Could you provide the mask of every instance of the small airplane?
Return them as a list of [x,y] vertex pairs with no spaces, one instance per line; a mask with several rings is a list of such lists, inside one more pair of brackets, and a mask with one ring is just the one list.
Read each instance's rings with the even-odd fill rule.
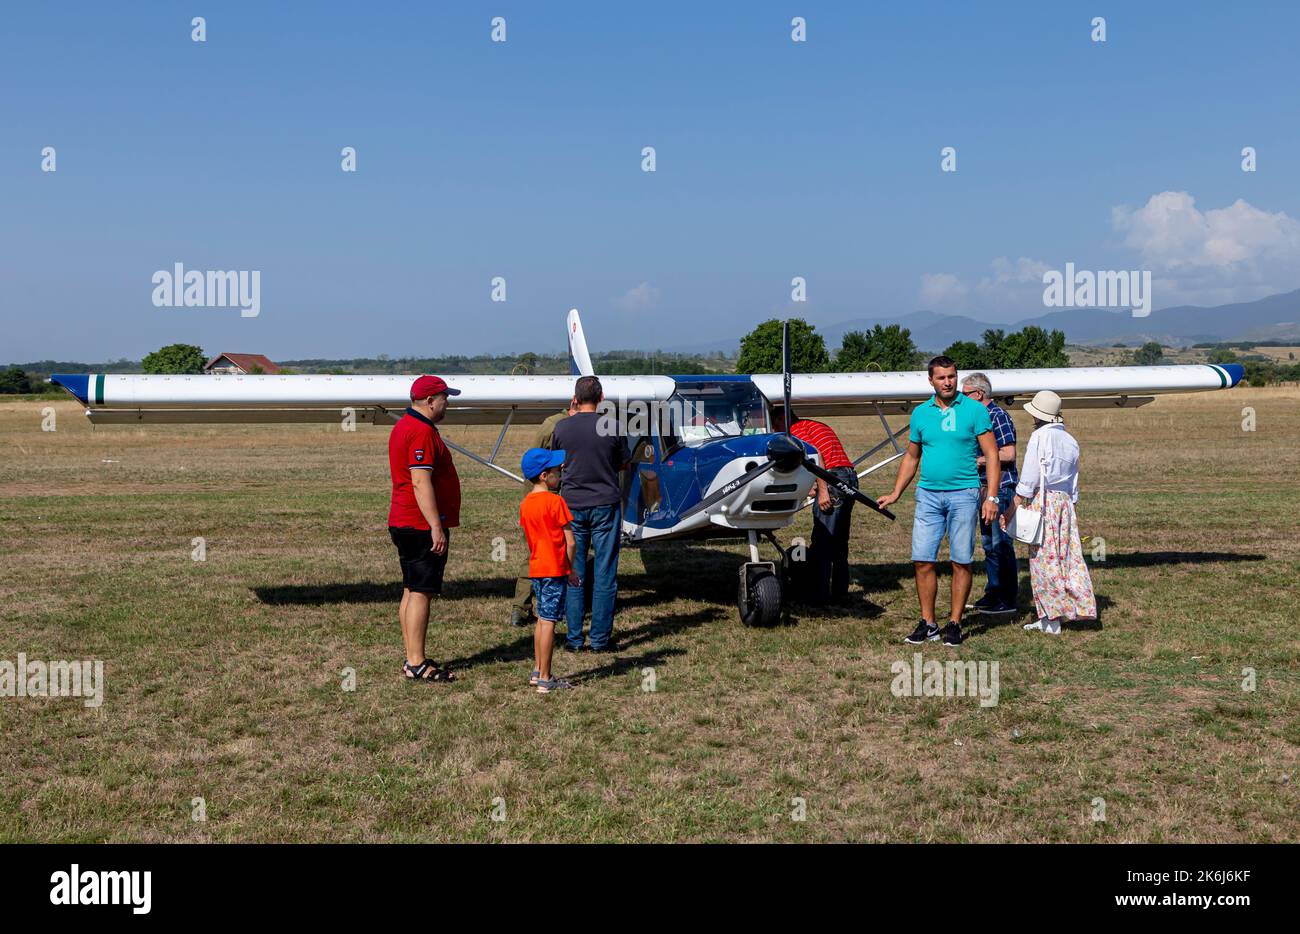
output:
[[[781,617],[792,554],[774,536],[808,506],[815,476],[891,520],[893,514],[823,469],[814,449],[783,430],[774,430],[773,406],[778,399],[786,417],[796,405],[800,415],[811,417],[876,416],[886,437],[854,460],[855,468],[883,450],[883,457],[858,473],[860,480],[904,456],[899,440],[909,427],[891,428],[888,415],[905,415],[934,394],[925,372],[792,374],[788,323],[783,336],[782,374],[690,376],[602,376],[610,424],[627,433],[633,462],[623,479],[622,531],[625,544],[641,546],[670,540],[745,537],[751,554],[739,571],[737,606],[743,624],[771,625]],[[364,375],[175,375],[55,374],[49,378],[80,400],[93,424],[360,422],[394,424],[406,410],[412,376]],[[1004,409],[1044,388],[1058,392],[1067,408],[1135,407],[1152,402],[1156,394],[1218,390],[1235,386],[1244,377],[1241,365],[1188,365],[985,370]],[[514,425],[537,424],[568,405],[573,393],[573,376],[594,374],[578,310],[572,309],[566,320],[571,376],[455,376],[454,384],[462,393],[449,401],[444,424],[502,425],[490,455],[483,457],[444,437],[449,448],[522,484],[524,479],[496,462],[507,432]],[[781,561],[761,561],[760,536],[776,549]]]

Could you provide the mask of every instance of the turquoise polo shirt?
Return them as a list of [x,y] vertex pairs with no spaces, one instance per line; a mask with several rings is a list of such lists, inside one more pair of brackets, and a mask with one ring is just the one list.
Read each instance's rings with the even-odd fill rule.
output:
[[978,436],[992,430],[991,419],[986,406],[959,393],[947,410],[941,408],[934,397],[916,408],[910,416],[910,441],[919,444],[922,450],[918,487],[933,491],[961,490],[979,487],[980,483],[976,461],[979,453]]

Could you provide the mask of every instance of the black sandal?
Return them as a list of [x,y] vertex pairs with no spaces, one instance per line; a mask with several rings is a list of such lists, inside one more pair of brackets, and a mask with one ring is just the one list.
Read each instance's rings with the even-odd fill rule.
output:
[[420,664],[414,667],[408,662],[403,663],[403,672],[408,681],[442,682],[450,682],[456,679],[450,670],[442,668],[434,660],[427,658]]

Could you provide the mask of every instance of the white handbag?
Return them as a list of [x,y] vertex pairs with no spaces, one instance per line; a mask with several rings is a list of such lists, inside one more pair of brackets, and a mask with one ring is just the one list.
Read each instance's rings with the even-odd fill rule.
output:
[[1017,541],[1031,545],[1040,545],[1042,538],[1042,513],[1046,507],[1045,460],[1040,456],[1039,488],[1042,494],[1042,505],[1040,509],[1031,509],[1025,503],[1016,508],[1007,529]]

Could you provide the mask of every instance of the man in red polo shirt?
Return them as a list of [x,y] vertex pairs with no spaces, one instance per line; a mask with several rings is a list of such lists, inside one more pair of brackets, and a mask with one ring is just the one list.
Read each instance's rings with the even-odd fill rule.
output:
[[412,403],[390,433],[389,454],[392,491],[388,521],[390,536],[398,550],[404,587],[399,613],[406,657],[403,669],[405,677],[414,681],[451,681],[453,675],[424,654],[431,595],[440,595],[448,551],[450,529],[458,526],[461,494],[458,476],[450,452],[435,426],[444,416],[449,396],[460,394],[438,377],[426,375],[415,379],[410,391]]
[[[816,481],[816,502],[813,508],[814,527],[809,552],[810,576],[808,582],[808,598],[818,605],[847,598],[850,582],[848,552],[851,515],[855,500],[843,498],[820,477]],[[834,430],[824,423],[795,415],[789,434],[811,445],[819,453],[823,468],[854,488],[858,488],[858,479],[852,463]],[[773,418],[778,430],[783,430],[784,418],[782,413]]]

